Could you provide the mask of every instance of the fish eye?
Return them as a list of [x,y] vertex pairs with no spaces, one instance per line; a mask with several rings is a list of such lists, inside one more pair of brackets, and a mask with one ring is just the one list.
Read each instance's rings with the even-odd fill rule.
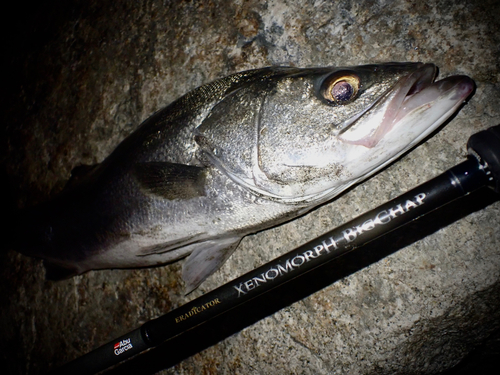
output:
[[336,74],[333,76],[326,79],[322,85],[321,93],[328,102],[341,105],[347,104],[355,98],[358,92],[360,84],[359,78],[355,75],[351,73],[344,73],[342,74]]

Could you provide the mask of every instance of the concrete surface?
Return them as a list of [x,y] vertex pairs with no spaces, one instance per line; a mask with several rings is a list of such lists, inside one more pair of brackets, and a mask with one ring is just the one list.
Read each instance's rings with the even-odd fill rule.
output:
[[[155,111],[195,87],[234,72],[271,65],[319,66],[326,65],[351,65],[387,61],[429,61],[439,65],[441,77],[462,73],[475,79],[477,92],[452,121],[412,152],[370,180],[298,220],[245,238],[230,260],[192,295],[184,298],[179,280],[181,263],[153,269],[95,271],[57,283],[45,281],[41,262],[7,250],[0,253],[0,318],[2,374],[42,374],[214,288],[434,176],[465,159],[467,137],[478,131],[500,123],[500,37],[498,19],[500,8],[497,1],[337,1],[218,1],[167,2],[59,1],[16,4],[17,12],[3,15],[13,21],[4,33],[6,54],[1,105],[3,137],[0,158],[15,205],[25,206],[44,201],[61,190],[75,165],[99,163],[130,132]],[[500,327],[500,205],[484,191],[471,198],[471,210],[460,204],[444,210],[445,217],[456,214],[459,220],[448,225],[447,219],[416,242],[267,317],[160,373],[172,374],[435,374],[451,368]],[[417,224],[401,236],[427,231]],[[174,350],[197,345],[188,341]]]

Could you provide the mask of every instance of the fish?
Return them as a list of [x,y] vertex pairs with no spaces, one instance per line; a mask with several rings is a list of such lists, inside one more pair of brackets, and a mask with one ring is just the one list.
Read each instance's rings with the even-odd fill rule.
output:
[[293,219],[332,199],[348,188],[370,177],[426,138],[457,111],[474,90],[474,80],[460,74],[436,81],[437,67],[430,63],[399,63],[393,62],[349,67],[269,67],[236,73],[196,88],[148,118],[98,165],[76,167],[64,190],[52,200],[18,211],[11,231],[13,249],[23,254],[43,260],[47,278],[55,280],[81,274],[90,270],[160,266],[185,258],[182,275],[187,293],[194,290],[223,264],[237,247],[243,237]]

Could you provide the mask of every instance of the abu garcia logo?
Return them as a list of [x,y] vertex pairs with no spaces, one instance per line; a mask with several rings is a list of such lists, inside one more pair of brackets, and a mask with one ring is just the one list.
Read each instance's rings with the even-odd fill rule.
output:
[[128,350],[133,348],[133,346],[131,343],[131,339],[129,338],[127,339],[121,340],[121,341],[114,344],[114,354],[118,356]]

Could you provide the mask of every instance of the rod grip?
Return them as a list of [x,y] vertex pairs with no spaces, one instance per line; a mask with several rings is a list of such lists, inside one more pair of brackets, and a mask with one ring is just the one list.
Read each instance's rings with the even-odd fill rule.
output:
[[479,159],[479,162],[486,168],[489,175],[491,185],[496,192],[500,194],[500,125],[497,125],[475,134],[470,137],[467,146],[469,153]]
[[92,375],[102,371],[148,349],[150,346],[148,342],[144,337],[142,328],[138,328],[112,341],[107,343],[51,372],[49,375],[64,375],[68,374],[75,375]]

